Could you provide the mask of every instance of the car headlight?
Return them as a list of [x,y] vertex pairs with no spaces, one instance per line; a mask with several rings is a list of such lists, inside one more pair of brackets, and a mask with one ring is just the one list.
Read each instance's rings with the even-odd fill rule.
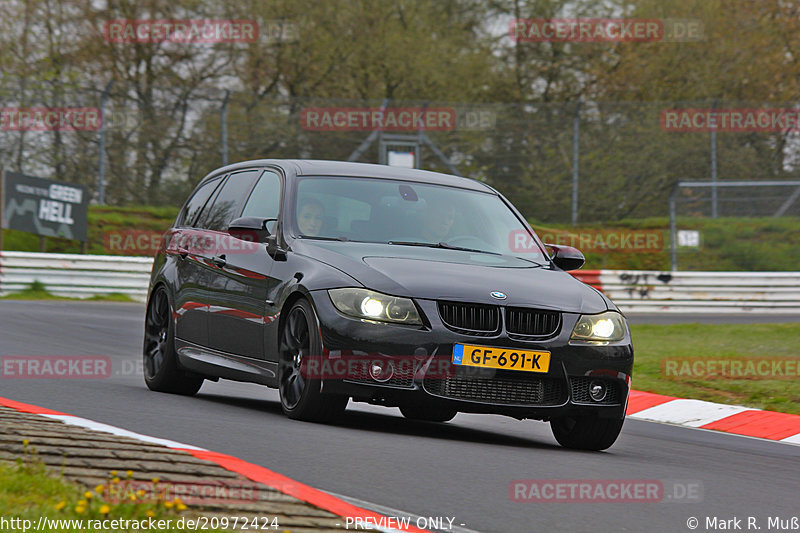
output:
[[407,298],[395,297],[367,289],[357,288],[340,288],[327,291],[335,307],[342,313],[349,316],[370,320],[415,325],[421,325],[422,321],[412,300]]
[[609,311],[595,315],[582,315],[573,329],[570,340],[610,342],[619,341],[625,337],[626,329],[625,321],[621,314],[613,311]]

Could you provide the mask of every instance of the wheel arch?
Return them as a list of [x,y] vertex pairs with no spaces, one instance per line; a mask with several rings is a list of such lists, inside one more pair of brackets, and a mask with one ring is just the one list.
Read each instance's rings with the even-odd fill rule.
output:
[[174,328],[176,320],[173,307],[174,305],[174,296],[173,291],[166,279],[161,278],[155,281],[149,291],[147,296],[145,312],[149,311],[153,296],[157,291],[163,288],[166,292],[168,304],[170,306],[171,318]]
[[303,285],[297,285],[294,289],[286,298],[281,308],[278,325],[279,336],[283,328],[289,311],[295,303],[304,298],[311,306],[315,314],[315,320],[319,322],[317,310],[310,292]]

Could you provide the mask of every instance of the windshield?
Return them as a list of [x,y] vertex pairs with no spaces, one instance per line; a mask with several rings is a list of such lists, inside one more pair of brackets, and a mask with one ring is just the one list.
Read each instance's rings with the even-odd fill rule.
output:
[[[375,242],[406,246],[430,246],[518,256],[534,261],[545,261],[542,253],[534,243],[524,225],[497,195],[449,187],[383,179],[314,177],[302,179],[298,182],[295,209],[294,234],[303,238],[334,239],[364,242]],[[521,247],[520,242],[528,243]]]

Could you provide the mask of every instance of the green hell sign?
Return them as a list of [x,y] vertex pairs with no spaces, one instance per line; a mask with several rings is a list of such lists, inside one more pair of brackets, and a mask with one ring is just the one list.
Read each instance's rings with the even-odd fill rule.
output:
[[85,186],[50,180],[7,171],[3,174],[2,201],[2,227],[37,234],[43,236],[56,237],[81,241],[87,241],[88,223],[88,190]]

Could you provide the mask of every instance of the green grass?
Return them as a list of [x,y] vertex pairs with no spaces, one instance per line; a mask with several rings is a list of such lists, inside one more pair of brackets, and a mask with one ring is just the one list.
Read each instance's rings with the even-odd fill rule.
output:
[[[146,250],[142,250],[139,254],[135,254],[128,250],[122,251],[109,249],[109,236],[121,231],[139,231],[157,234],[163,233],[171,226],[179,210],[179,206],[169,207],[136,206],[130,207],[100,206],[90,205],[88,215],[88,235],[87,254],[152,255]],[[4,230],[4,250],[39,252],[39,236],[14,230]],[[56,253],[81,253],[81,246],[80,242],[57,238],[46,238],[46,251]]]
[[[51,293],[47,290],[44,284],[36,279],[29,287],[21,291],[11,293],[4,296],[0,296],[1,300],[54,300],[77,301],[82,301],[80,298],[75,298],[58,296]],[[95,295],[85,299],[84,301],[100,301],[123,302],[131,302],[135,301],[126,294],[118,293],[108,293],[110,294]]]
[[[709,271],[795,271],[800,263],[800,221],[799,217],[761,218],[751,217],[745,218],[727,217],[719,219],[679,217],[677,221],[678,229],[699,230],[701,237],[701,246],[697,248],[678,248],[678,265],[680,270]],[[575,228],[568,224],[553,224],[531,220],[531,224],[539,233],[554,230],[584,232],[595,230],[613,231],[640,230],[659,230],[663,232],[663,250],[653,253],[608,253],[586,252],[586,269],[607,269],[670,270],[669,239],[669,220],[665,217],[623,220],[610,223],[582,224]]]
[[121,302],[135,302],[130,296],[122,293],[107,293],[109,294],[95,295],[90,297],[85,300],[88,301],[98,301]]
[[740,405],[800,415],[800,377],[758,376],[736,379],[728,377],[688,376],[667,375],[664,366],[666,360],[696,359],[749,362],[765,358],[798,361],[800,357],[797,348],[800,344],[800,324],[698,324],[669,325],[631,325],[635,356],[633,388],[666,395]]
[[[197,517],[199,509],[189,508],[181,502],[154,499],[120,502],[121,498],[106,498],[108,487],[112,485],[115,474],[109,474],[109,482],[100,489],[90,490],[70,482],[41,463],[36,456],[34,449],[26,443],[24,455],[14,462],[0,462],[0,516],[7,520],[12,518],[32,521],[29,531],[35,528],[40,518],[71,520],[102,520],[106,519],[153,520],[172,520],[173,527],[180,517]],[[64,527],[52,527],[46,531],[71,532],[81,531],[74,523]],[[174,528],[161,531],[185,531]],[[21,526],[7,530],[22,530]],[[95,531],[87,528],[82,531]]]
[[[678,261],[680,270],[743,271],[794,271],[800,262],[800,217],[747,217],[705,218],[679,217],[677,229],[695,229],[701,232],[701,245],[699,249],[678,248]],[[136,231],[158,236],[171,226],[179,210],[178,206],[164,207],[142,206],[119,207],[90,205],[89,210],[89,229],[87,253],[153,256],[153,251],[147,248],[137,249],[126,240],[127,245],[120,249],[119,239],[127,239],[127,232]],[[586,269],[621,269],[666,270],[670,269],[669,246],[669,220],[665,216],[641,219],[629,219],[605,223],[579,224],[578,232],[605,231],[652,230],[662,231],[664,249],[655,253],[608,253],[586,252]],[[4,250],[39,251],[39,236],[12,230],[4,230]],[[80,253],[81,246],[79,242],[49,237],[46,241],[46,252]],[[571,231],[576,230],[570,225],[530,219],[533,228],[546,232],[550,230]]]

